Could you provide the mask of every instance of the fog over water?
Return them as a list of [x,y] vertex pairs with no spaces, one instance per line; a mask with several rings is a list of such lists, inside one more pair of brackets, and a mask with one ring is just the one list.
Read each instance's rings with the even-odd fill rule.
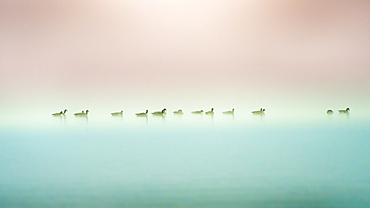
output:
[[[0,122],[3,129],[34,128],[38,130],[46,130],[50,128],[60,128],[62,127],[74,129],[86,124],[86,127],[94,129],[135,128],[144,124],[148,127],[151,127],[159,125],[164,127],[168,126],[188,128],[187,127],[201,128],[204,126],[212,125],[226,128],[236,126],[236,127],[261,125],[289,127],[291,125],[319,125],[323,122],[332,122],[333,124],[343,122],[352,122],[359,123],[369,121],[370,113],[367,108],[359,109],[349,108],[352,110],[347,114],[339,114],[337,109],[329,108],[315,109],[309,106],[301,109],[296,107],[274,107],[268,108],[261,106],[266,110],[264,115],[254,115],[250,112],[261,108],[248,109],[247,107],[235,108],[234,115],[226,115],[221,112],[230,110],[233,108],[215,108],[214,115],[207,115],[204,113],[200,115],[190,113],[195,110],[200,110],[209,111],[213,106],[206,108],[195,107],[186,109],[182,108],[169,108],[165,106],[155,109],[143,108],[135,108],[131,109],[119,108],[110,111],[100,108],[82,108],[79,110],[74,110],[69,109],[64,116],[52,116],[51,114],[65,109],[63,108],[52,111],[49,105],[44,108],[29,110],[15,109],[15,111],[2,111],[2,118]],[[164,108],[168,108],[167,113],[162,116],[155,116],[150,113],[156,111],[160,111]],[[77,117],[72,114],[83,111],[89,110],[88,116],[84,117]],[[148,116],[144,117],[138,117],[134,113],[144,112],[148,109]],[[173,114],[174,110],[182,109],[185,114],[179,115]],[[112,116],[110,113],[120,111],[123,110],[123,114],[119,116]],[[330,115],[325,112],[328,109],[334,110],[334,114]],[[48,108],[48,112],[44,111]],[[345,107],[339,109],[345,109]]]

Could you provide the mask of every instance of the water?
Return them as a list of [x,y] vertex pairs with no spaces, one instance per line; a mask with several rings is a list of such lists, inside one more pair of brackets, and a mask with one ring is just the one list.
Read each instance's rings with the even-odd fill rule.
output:
[[88,119],[75,117],[68,115],[66,119],[54,118],[47,115],[36,118],[27,118],[17,123],[8,124],[3,120],[0,136],[0,207],[370,207],[370,162],[369,119],[359,115],[334,115],[318,114],[311,117],[284,116],[270,115],[263,116],[243,115],[235,113],[235,117],[218,114],[213,117],[186,115],[179,117],[170,114],[165,117],[138,118],[128,115],[117,117],[90,115]]

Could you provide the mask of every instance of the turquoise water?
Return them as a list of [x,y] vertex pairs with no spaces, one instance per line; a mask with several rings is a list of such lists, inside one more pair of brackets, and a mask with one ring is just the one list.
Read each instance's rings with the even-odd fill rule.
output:
[[97,117],[92,114],[88,119],[69,116],[65,119],[53,118],[48,115],[24,121],[17,125],[13,122],[7,125],[3,118],[0,134],[0,207],[370,207],[370,138],[369,119],[354,115],[317,115],[309,119],[287,116],[283,118],[275,115],[257,116],[232,116],[216,115],[214,117],[185,115],[181,117],[174,116],[139,118],[127,115],[120,117]]

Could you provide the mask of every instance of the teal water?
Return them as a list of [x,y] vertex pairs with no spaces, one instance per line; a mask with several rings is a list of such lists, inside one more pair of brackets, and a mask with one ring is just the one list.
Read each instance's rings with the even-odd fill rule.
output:
[[3,124],[0,133],[0,207],[370,207],[370,137],[369,120],[354,116],[324,115],[305,122],[300,118],[292,118],[279,122],[278,118],[267,115],[263,117],[250,115],[247,119],[216,116],[212,118],[205,116],[198,117],[186,116],[181,118],[170,115],[166,118],[158,117],[141,118],[129,117],[96,119],[92,115],[88,119],[69,117],[65,119],[45,117],[45,121],[39,129],[33,125],[8,126]]

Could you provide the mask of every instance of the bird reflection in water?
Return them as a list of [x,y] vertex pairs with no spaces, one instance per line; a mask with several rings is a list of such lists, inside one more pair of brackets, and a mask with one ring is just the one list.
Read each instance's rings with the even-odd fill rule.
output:
[[234,123],[234,108],[231,109],[233,110],[221,112],[224,114],[222,115],[232,116],[232,120]]
[[148,110],[144,111],[146,112],[135,113],[136,117],[145,117],[146,121],[146,124],[148,124]]

